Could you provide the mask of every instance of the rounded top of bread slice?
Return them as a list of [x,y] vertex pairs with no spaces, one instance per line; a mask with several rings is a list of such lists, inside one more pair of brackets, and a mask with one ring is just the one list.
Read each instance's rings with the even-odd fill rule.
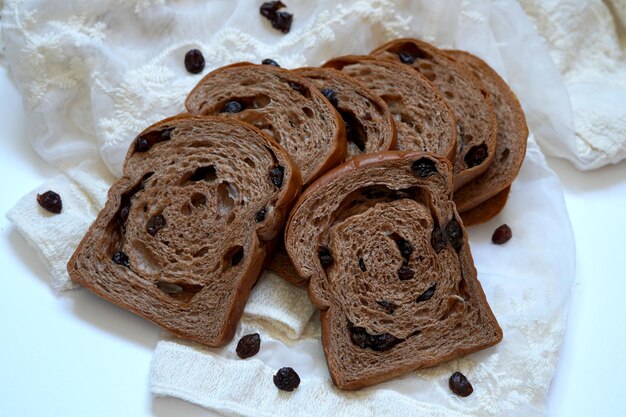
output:
[[[498,138],[494,160],[485,173],[466,184],[455,192],[454,199],[460,213],[474,208],[508,188],[517,176],[522,164],[525,154],[528,135],[528,129],[523,110],[516,96],[504,80],[486,63],[476,56],[467,52],[454,50],[445,52],[466,67],[476,78],[480,79],[488,93],[495,110],[498,128],[497,134]],[[484,214],[494,215],[494,209]]]
[[344,125],[339,115],[314,84],[290,71],[270,65],[259,65],[248,63],[237,63],[220,68],[206,75],[189,94],[185,103],[188,112],[195,114],[231,116],[236,117],[256,127],[268,135],[288,151],[301,171],[304,184],[308,184],[323,173],[345,159],[347,154]]
[[297,271],[309,281],[309,295],[321,312],[322,339],[330,373],[336,385],[344,389],[359,389],[413,370],[438,364],[496,344],[502,339],[502,332],[488,304],[476,275],[466,233],[452,200],[453,185],[451,164],[441,156],[416,152],[384,152],[359,157],[327,173],[307,189],[291,212],[286,229],[285,245]]
[[247,298],[262,269],[269,248],[280,232],[288,212],[302,186],[299,171],[286,151],[257,128],[233,118],[182,115],[163,120],[144,130],[131,145],[124,164],[124,176],[112,185],[105,204],[68,263],[68,271],[72,279],[96,294],[157,324],[177,335],[211,346],[221,346],[232,338]]
[[497,141],[497,125],[495,113],[483,84],[461,65],[437,48],[425,42],[414,39],[398,39],[385,44],[372,51],[371,55],[397,62],[417,70],[432,82],[440,91],[452,109],[456,118],[458,132],[457,153],[454,165],[455,181],[455,190],[463,185],[485,172],[493,160]]
[[381,60],[368,56],[354,56],[337,57],[327,62],[323,66],[337,69],[357,80],[385,101],[395,120],[397,132],[397,150],[414,150],[430,152],[446,157],[453,161],[456,150],[456,125],[454,115],[441,95],[427,79],[420,74],[402,65],[385,60]]
[[396,129],[392,114],[383,100],[363,85],[354,79],[337,70],[330,68],[307,67],[296,69],[292,71],[314,83],[335,107],[343,119],[346,130],[346,137],[348,148],[348,159],[363,154],[386,150],[395,149],[396,143]]

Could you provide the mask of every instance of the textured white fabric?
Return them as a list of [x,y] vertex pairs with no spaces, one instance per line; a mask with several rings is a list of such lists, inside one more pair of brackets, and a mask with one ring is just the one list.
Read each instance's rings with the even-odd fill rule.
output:
[[580,169],[591,169],[619,161],[626,157],[626,54],[624,48],[626,44],[626,0],[522,0],[521,4],[533,21],[549,47],[552,56],[564,80],[570,97],[574,117],[575,141],[566,136],[553,144],[545,143],[550,153],[573,161]]
[[[331,0],[288,2],[295,19],[290,35],[280,34],[258,15],[258,1],[146,0],[4,0],[1,21],[6,60],[26,104],[31,141],[39,154],[66,174],[39,190],[56,189],[63,195],[64,213],[52,217],[36,206],[33,192],[20,201],[8,215],[49,265],[56,288],[71,288],[64,266],[80,238],[106,198],[106,190],[115,175],[119,175],[127,147],[135,135],[150,123],[183,110],[184,96],[201,77],[188,74],[182,64],[185,51],[195,47],[203,50],[208,69],[239,60],[259,61],[270,56],[286,67],[318,64],[333,56],[349,53],[365,53],[384,41],[401,36],[416,36],[446,48],[466,49],[484,58],[509,81],[524,106],[531,130],[547,151],[573,158],[576,149],[568,92],[547,48],[520,6],[512,0],[445,1]],[[175,395],[230,415],[380,415],[542,415],[548,385],[553,374],[565,320],[564,305],[574,272],[573,241],[558,183],[546,166],[537,147],[532,144],[519,179],[514,183],[508,207],[488,226],[471,229],[472,249],[489,299],[505,331],[505,340],[497,347],[357,393],[342,393],[332,389],[322,355],[315,318],[309,322],[313,309],[304,290],[290,287],[271,274],[261,278],[247,306],[238,334],[257,329],[263,334],[263,351],[251,361],[233,360],[233,343],[222,349],[202,349],[175,339],[159,343],[152,368],[152,390],[159,395]],[[276,368],[292,364],[300,373],[304,384],[293,394],[278,393],[269,378]],[[445,384],[450,372],[461,369],[474,383],[477,392],[466,400],[451,396]],[[493,225],[506,221],[513,227],[516,238],[501,248],[488,243]]]
[[[377,386],[354,393],[346,393],[333,387],[326,368],[321,343],[317,336],[320,321],[312,319],[311,329],[295,342],[285,339],[260,323],[241,321],[235,340],[222,349],[210,349],[177,340],[163,340],[157,345],[151,368],[151,383],[153,392],[160,395],[173,395],[229,415],[282,417],[335,415],[360,417],[385,415],[402,416],[539,416],[544,414],[546,394],[552,377],[564,328],[567,301],[574,272],[574,250],[573,239],[557,177],[547,167],[536,145],[531,143],[523,168],[511,191],[509,202],[502,213],[487,225],[471,229],[471,246],[481,281],[490,304],[504,331],[503,342],[493,348],[425,370],[418,371]],[[280,392],[273,386],[272,375],[282,366],[292,366],[302,378],[301,386],[293,393]],[[262,342],[260,354],[243,362],[233,354],[239,336],[259,331]],[[472,381],[475,392],[465,400],[450,394],[447,384],[448,377],[458,369]],[[496,246],[489,242],[494,226],[504,222],[511,226],[514,236],[506,245]]]

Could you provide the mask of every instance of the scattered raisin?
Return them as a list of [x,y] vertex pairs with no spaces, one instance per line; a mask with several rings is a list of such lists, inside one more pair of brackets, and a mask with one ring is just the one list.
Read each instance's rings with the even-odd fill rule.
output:
[[300,379],[297,373],[290,367],[284,367],[279,369],[277,373],[273,377],[273,381],[277,388],[281,390],[290,392],[297,388],[300,383]]
[[358,264],[359,262],[359,267],[362,272],[366,272],[367,271],[365,263],[363,259],[364,258],[359,258]]
[[279,188],[282,186],[284,175],[284,167],[280,165],[277,165],[270,170],[270,179],[273,184],[277,187]]
[[498,244],[500,245],[505,243],[509,240],[510,240],[512,236],[512,232],[509,226],[505,224],[504,224],[500,226],[494,231],[494,232],[492,236],[492,241],[494,244]]
[[320,246],[318,250],[318,254],[322,267],[326,268],[332,265],[333,261],[332,255],[329,248],[325,246]]
[[111,258],[113,262],[119,265],[122,265],[126,267],[129,267],[129,259],[127,255],[123,252],[122,251],[118,251],[113,254],[112,258]]
[[384,301],[376,301],[376,303],[382,307],[388,314],[393,314],[397,306],[394,304],[390,302],[386,301],[382,300]]
[[170,283],[163,281],[157,281],[156,286],[162,291],[167,294],[179,294],[183,292],[184,291],[182,286],[176,284]]
[[469,169],[470,168],[479,165],[488,157],[488,147],[484,144],[479,144],[481,145],[472,146],[465,155],[464,159]]
[[454,217],[447,223],[445,230],[448,240],[451,244],[454,249],[458,252],[463,245],[463,232],[460,225]]
[[437,173],[435,161],[434,160],[424,157],[417,160],[412,164],[411,169],[414,174],[422,178],[426,178]]
[[244,105],[236,100],[232,100],[232,101],[227,102],[222,108],[220,112],[223,113],[238,113],[244,110]]
[[236,353],[238,357],[242,359],[246,359],[255,355],[259,352],[260,348],[261,339],[259,333],[255,333],[251,334],[248,334],[242,337],[239,341],[236,348]]
[[293,15],[284,11],[280,12],[278,10],[287,6],[280,1],[270,1],[262,4],[260,8],[260,14],[270,20],[272,27],[285,33],[289,33],[293,19]]
[[266,209],[267,208],[263,207],[256,213],[256,220],[257,222],[261,222],[265,220],[266,214]]
[[321,90],[320,91],[326,98],[334,107],[337,107],[338,103],[338,99],[336,94],[335,91],[329,88],[325,88]]
[[436,253],[440,253],[445,247],[447,243],[442,231],[439,226],[435,226],[433,229],[431,237],[431,244]]
[[282,12],[277,12],[275,16],[271,21],[272,27],[286,34],[290,31],[293,20],[293,14],[284,11]]
[[281,67],[280,66],[275,60],[267,58],[268,59],[263,59],[261,63],[263,64],[261,65],[268,65],[277,67]]
[[415,275],[414,271],[408,266],[406,265],[402,265],[400,269],[398,271],[398,276],[401,281],[413,279]]
[[398,55],[399,58],[402,63],[407,64],[412,64],[415,62],[416,58],[414,55],[409,52],[400,52]]
[[46,210],[52,213],[57,214],[61,213],[62,209],[62,201],[60,195],[53,191],[49,190],[42,194],[38,194],[36,198],[39,205]]
[[379,335],[375,335],[368,333],[366,329],[362,327],[354,326],[349,321],[348,326],[352,343],[361,348],[369,348],[375,351],[385,351],[390,349],[394,346],[403,341],[403,339],[400,339],[388,333],[384,333]]
[[275,15],[278,10],[287,6],[280,1],[270,1],[262,4],[260,8],[260,14],[265,17],[269,19],[272,19]]
[[197,74],[203,71],[205,64],[205,60],[202,53],[197,49],[192,49],[186,53],[184,61],[187,71],[193,74]]
[[449,387],[452,392],[457,395],[463,397],[467,397],[473,393],[473,388],[471,384],[468,380],[463,374],[459,372],[455,372],[449,379]]
[[235,266],[239,264],[242,259],[244,255],[244,249],[241,247],[239,247],[235,253],[231,256],[231,266]]
[[149,219],[146,225],[146,230],[149,234],[153,236],[161,229],[165,226],[166,222],[164,217],[162,214],[158,214],[160,215],[153,216]]
[[429,288],[423,293],[421,295],[417,297],[416,302],[417,303],[430,300],[434,294],[436,289],[436,284],[435,284]]

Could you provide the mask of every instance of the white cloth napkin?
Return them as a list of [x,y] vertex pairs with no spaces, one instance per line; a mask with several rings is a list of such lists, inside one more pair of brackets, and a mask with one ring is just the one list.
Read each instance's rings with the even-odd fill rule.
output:
[[570,98],[574,119],[575,137],[573,142],[569,138],[555,143],[542,142],[542,146],[551,154],[571,160],[579,169],[593,169],[611,163],[616,163],[626,157],[626,49],[626,0],[522,0],[521,5],[533,21],[550,49],[551,55],[563,77]]
[[[291,33],[284,36],[258,15],[259,1],[74,0],[4,0],[1,23],[6,59],[26,104],[31,138],[36,151],[66,174],[39,188],[59,190],[64,200],[64,213],[52,217],[35,205],[35,191],[24,197],[8,215],[45,260],[58,289],[72,288],[64,266],[89,223],[106,198],[106,190],[115,175],[119,175],[125,151],[135,135],[152,122],[181,111],[185,95],[201,77],[187,74],[182,63],[185,52],[193,47],[203,50],[209,69],[240,60],[259,61],[270,56],[286,67],[318,64],[333,56],[350,53],[365,53],[386,40],[402,36],[416,36],[446,48],[466,49],[484,58],[507,79],[522,102],[532,132],[545,149],[573,156],[576,148],[568,92],[546,45],[518,4],[512,0],[447,1],[333,0],[287,2],[295,17]],[[303,290],[291,287],[270,273],[261,278],[247,305],[238,335],[254,330],[262,333],[263,347],[259,355],[244,362],[233,357],[233,343],[221,349],[207,349],[178,340],[165,340],[157,346],[152,367],[151,388],[156,394],[177,396],[230,415],[378,415],[384,413],[398,415],[541,415],[563,333],[568,290],[574,275],[573,239],[558,182],[546,165],[533,140],[506,209],[490,224],[470,230],[472,250],[487,296],[506,334],[500,346],[356,393],[339,392],[332,387],[324,364],[313,309]],[[277,392],[270,375],[279,367],[292,365],[302,376],[302,386],[292,394]],[[476,392],[466,400],[452,396],[446,386],[447,376],[458,368],[473,381]],[[500,248],[488,242],[493,227],[505,221],[514,229],[515,239]]]
[[[502,213],[487,224],[470,230],[470,243],[481,281],[489,302],[504,331],[504,340],[495,347],[432,368],[410,373],[400,378],[357,392],[343,392],[335,388],[329,378],[319,337],[319,323],[316,316],[302,336],[295,341],[284,338],[271,328],[247,319],[242,320],[233,341],[222,349],[211,349],[176,339],[166,339],[158,343],[151,367],[151,387],[154,394],[175,396],[228,415],[288,417],[293,416],[453,416],[513,416],[528,417],[544,415],[547,391],[553,374],[564,329],[569,290],[574,274],[574,251],[573,238],[557,177],[547,168],[538,147],[531,142],[520,176],[513,185],[509,201]],[[299,388],[292,393],[278,392],[272,381],[272,376],[282,366],[292,366],[303,379]],[[240,336],[254,332],[261,333],[261,352],[249,360],[240,360],[234,351]],[[476,391],[465,399],[451,395],[447,380],[457,370],[468,376]],[[505,222],[513,229],[513,238],[503,246],[496,246],[489,241],[494,227]]]

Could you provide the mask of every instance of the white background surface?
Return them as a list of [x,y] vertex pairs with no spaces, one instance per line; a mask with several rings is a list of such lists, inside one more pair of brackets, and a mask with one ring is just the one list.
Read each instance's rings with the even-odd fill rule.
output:
[[[149,362],[159,336],[157,327],[82,290],[55,295],[49,286],[49,274],[25,241],[4,215],[22,195],[39,185],[55,173],[35,153],[24,137],[25,122],[20,97],[8,78],[4,68],[0,68],[0,217],[0,332],[0,416],[135,416],[215,416],[211,412],[177,399],[151,397],[148,387]],[[562,180],[576,240],[578,272],[572,295],[568,328],[556,377],[550,389],[549,416],[554,417],[626,415],[623,399],[623,377],[626,373],[626,333],[624,329],[626,310],[623,293],[626,280],[626,162],[588,173],[579,172],[563,160],[548,160]]]

